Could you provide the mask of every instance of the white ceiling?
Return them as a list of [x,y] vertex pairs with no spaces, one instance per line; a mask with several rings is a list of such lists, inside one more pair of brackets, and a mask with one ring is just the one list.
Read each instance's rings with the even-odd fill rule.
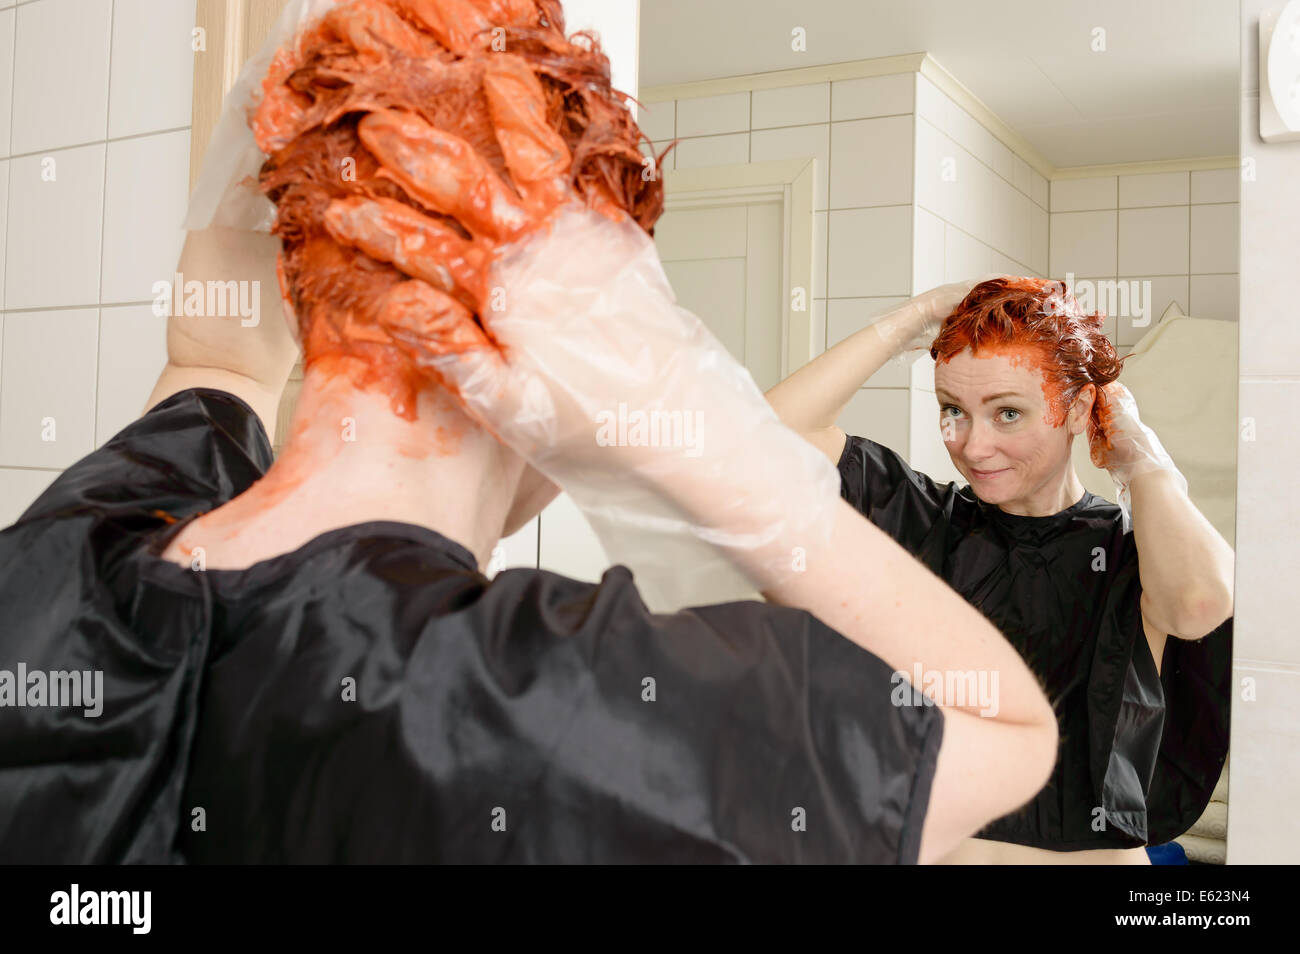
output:
[[[641,0],[640,83],[646,87],[926,51],[1055,167],[1238,154],[1240,90],[1239,0]],[[791,50],[791,31],[797,26],[806,30],[807,52]],[[1091,51],[1093,29],[1106,30],[1106,52]]]

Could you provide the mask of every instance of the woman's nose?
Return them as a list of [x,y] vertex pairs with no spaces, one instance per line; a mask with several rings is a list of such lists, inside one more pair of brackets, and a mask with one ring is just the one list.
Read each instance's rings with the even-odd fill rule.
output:
[[968,428],[964,448],[965,457],[976,462],[992,457],[995,451],[994,440],[994,435],[989,425],[976,419]]

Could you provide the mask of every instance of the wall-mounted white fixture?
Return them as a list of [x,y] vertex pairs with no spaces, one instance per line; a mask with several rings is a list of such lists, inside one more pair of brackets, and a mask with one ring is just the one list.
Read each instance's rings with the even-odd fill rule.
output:
[[1260,136],[1266,142],[1300,140],[1300,0],[1291,0],[1283,6],[1262,12],[1259,21],[1260,104]]

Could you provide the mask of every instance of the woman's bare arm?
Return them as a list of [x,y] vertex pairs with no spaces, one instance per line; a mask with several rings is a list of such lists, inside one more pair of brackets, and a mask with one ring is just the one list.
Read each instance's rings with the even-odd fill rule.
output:
[[1142,585],[1142,613],[1157,631],[1183,639],[1198,639],[1208,634],[1233,615],[1234,553],[1227,542],[1201,513],[1167,471],[1157,470],[1135,476],[1130,483],[1134,540],[1139,553],[1139,572]]
[[919,341],[926,346],[944,318],[961,302],[975,282],[959,282],[937,288],[909,300],[826,351],[770,389],[765,396],[783,422],[817,447],[834,463],[838,462],[844,446],[845,435],[835,422],[857,390],[891,358]]
[[[206,313],[210,282],[228,291],[227,283],[234,283],[236,301],[255,303],[255,315],[230,314],[170,315],[167,328],[168,361],[146,405],[146,411],[175,393],[194,387],[212,387],[232,393],[246,401],[261,418],[268,434],[274,435],[280,396],[299,352],[285,319],[276,268],[279,239],[264,233],[214,227],[188,233],[178,268],[185,283],[201,282]],[[176,297],[184,301],[183,289]]]

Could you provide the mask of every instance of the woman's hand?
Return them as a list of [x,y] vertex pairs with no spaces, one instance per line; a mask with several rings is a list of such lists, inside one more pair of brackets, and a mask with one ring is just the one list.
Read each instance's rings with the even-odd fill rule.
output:
[[1167,471],[1185,495],[1189,486],[1154,432],[1140,420],[1135,399],[1127,387],[1116,380],[1100,389],[1095,399],[1099,402],[1101,427],[1092,426],[1090,418],[1088,437],[1091,458],[1094,465],[1109,472],[1116,485],[1120,506],[1126,515],[1132,515],[1130,484],[1139,475],[1154,471]]
[[960,281],[939,286],[914,297],[904,303],[896,310],[901,316],[897,325],[889,325],[879,322],[881,334],[893,348],[895,353],[917,350],[928,350],[946,318],[952,314],[975,286],[991,279],[1008,276],[989,273],[978,279]]
[[[356,196],[334,202],[324,217],[332,238],[396,267],[410,278],[400,307],[386,308],[379,325],[422,368],[456,394],[470,415],[572,496],[588,515],[616,562],[620,541],[642,540],[644,548],[670,553],[670,546],[647,547],[638,530],[689,541],[699,537],[746,557],[764,547],[779,571],[791,567],[791,549],[827,537],[838,494],[838,475],[814,449],[780,424],[747,373],[697,317],[678,307],[649,235],[598,189],[590,206],[578,200],[570,184],[573,158],[547,120],[542,88],[525,62],[504,52],[490,58],[483,86],[509,185],[469,143],[413,114],[381,108],[359,120],[358,133],[389,179],[398,184],[416,205]],[[461,231],[424,210],[456,221]],[[764,572],[751,558],[746,568]]]

